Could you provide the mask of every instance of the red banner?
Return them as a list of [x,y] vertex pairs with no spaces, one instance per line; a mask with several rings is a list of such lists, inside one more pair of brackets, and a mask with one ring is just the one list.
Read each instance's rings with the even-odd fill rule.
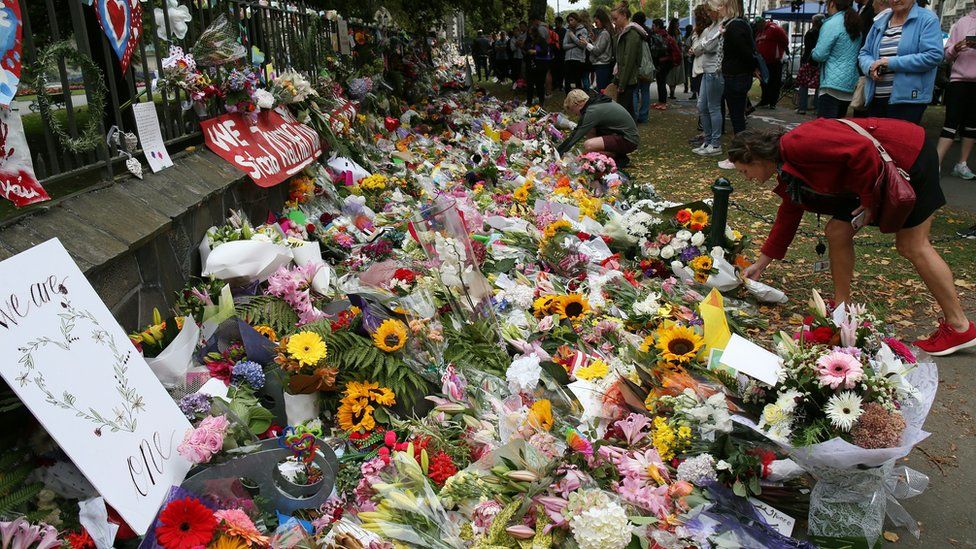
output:
[[290,115],[284,116],[275,111],[260,111],[256,126],[251,126],[241,114],[226,114],[201,122],[206,144],[213,152],[247,173],[258,186],[265,187],[274,186],[299,172],[314,161],[322,152],[320,140],[316,132],[311,128],[294,120]]
[[20,114],[4,106],[0,111],[0,197],[10,200],[16,207],[21,207],[50,199],[48,194],[38,182],[35,176]]

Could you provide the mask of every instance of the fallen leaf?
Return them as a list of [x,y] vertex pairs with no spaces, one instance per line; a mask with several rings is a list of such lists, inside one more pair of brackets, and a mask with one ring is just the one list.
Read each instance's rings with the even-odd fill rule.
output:
[[898,541],[899,540],[899,536],[895,533],[887,531],[884,531],[883,534],[884,539],[892,543],[894,543]]
[[976,289],[976,285],[971,282],[964,280],[958,279],[954,281],[956,286],[967,289],[972,290]]

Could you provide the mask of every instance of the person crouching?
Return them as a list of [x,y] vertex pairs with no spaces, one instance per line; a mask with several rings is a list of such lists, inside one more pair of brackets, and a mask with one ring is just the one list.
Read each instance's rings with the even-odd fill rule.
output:
[[569,92],[564,102],[564,109],[568,114],[580,117],[577,127],[573,131],[556,149],[562,156],[582,140],[585,152],[599,152],[614,158],[618,168],[623,168],[630,164],[628,154],[635,151],[639,145],[639,138],[635,121],[626,108],[613,101],[608,97],[598,93],[591,95],[582,90],[577,89]]

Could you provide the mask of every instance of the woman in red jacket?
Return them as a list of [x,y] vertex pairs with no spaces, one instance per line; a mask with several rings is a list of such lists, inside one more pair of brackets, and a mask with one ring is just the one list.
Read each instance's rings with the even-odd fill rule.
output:
[[[857,231],[851,220],[872,222],[875,207],[872,189],[881,171],[881,157],[869,140],[842,123],[831,119],[818,119],[801,125],[785,134],[775,130],[748,130],[736,135],[729,150],[729,159],[747,179],[764,182],[777,174],[778,184],[773,191],[782,198],[775,222],[756,262],[744,271],[745,276],[757,280],[773,259],[782,259],[794,237],[804,211],[833,216],[825,227],[836,302],[846,302],[850,300],[855,258],[853,238]],[[976,327],[965,315],[956,292],[951,270],[928,240],[935,211],[946,203],[940,186],[938,156],[934,146],[925,141],[924,131],[920,126],[895,119],[861,118],[852,120],[865,128],[884,146],[898,166],[907,171],[916,194],[915,207],[896,236],[897,252],[912,263],[943,311],[944,316],[937,331],[930,337],[916,342],[917,346],[935,356],[945,356],[964,348],[976,346]]]

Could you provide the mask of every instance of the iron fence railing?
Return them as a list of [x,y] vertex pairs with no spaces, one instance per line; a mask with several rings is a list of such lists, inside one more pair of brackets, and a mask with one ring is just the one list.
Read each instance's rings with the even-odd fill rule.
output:
[[[77,138],[91,116],[98,117],[100,135],[104,136],[108,128],[114,125],[127,132],[135,132],[135,124],[130,104],[134,102],[155,102],[163,137],[170,149],[200,141],[198,115],[183,109],[188,100],[185,92],[153,89],[152,80],[162,69],[162,60],[169,55],[170,45],[189,50],[203,31],[222,13],[237,27],[249,62],[278,70],[293,68],[311,76],[318,72],[321,61],[332,48],[336,24],[301,0],[280,1],[222,0],[185,0],[175,3],[164,0],[142,0],[143,30],[127,72],[121,73],[118,61],[97,21],[93,7],[80,0],[19,0],[23,21],[23,76],[20,89],[11,106],[22,118],[37,178],[53,197],[64,196],[112,178],[118,171],[123,158],[113,147],[103,142],[93,150],[75,153],[62,146],[52,128],[52,122],[59,124],[70,138]],[[46,46],[68,39],[80,54],[91,59],[101,72],[107,91],[102,112],[92,112],[88,109],[92,85],[85,73],[62,58],[58,60],[56,70],[46,75],[46,87],[53,105],[45,117],[39,111],[36,93],[28,84],[39,54]],[[187,8],[191,17],[186,34],[181,39],[174,30],[170,10]],[[9,204],[1,204],[0,220],[16,214]]]

